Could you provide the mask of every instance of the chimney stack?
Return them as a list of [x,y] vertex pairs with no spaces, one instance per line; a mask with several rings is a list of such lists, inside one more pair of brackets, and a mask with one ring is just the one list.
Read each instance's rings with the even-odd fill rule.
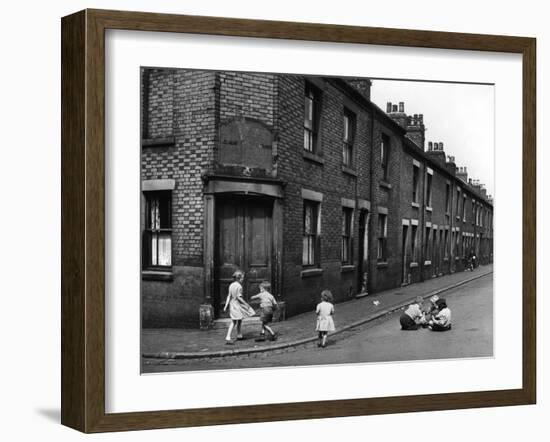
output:
[[457,178],[461,179],[463,182],[467,183],[468,181],[468,177],[467,168],[465,167],[459,167],[456,173]]
[[428,142],[428,151],[427,153],[431,158],[442,166],[446,166],[446,156],[444,151],[443,150],[443,143],[441,142],[434,142],[432,146],[432,142]]
[[348,78],[348,83],[352,85],[356,90],[360,92],[363,97],[370,101],[371,95],[371,91],[372,81],[367,78]]

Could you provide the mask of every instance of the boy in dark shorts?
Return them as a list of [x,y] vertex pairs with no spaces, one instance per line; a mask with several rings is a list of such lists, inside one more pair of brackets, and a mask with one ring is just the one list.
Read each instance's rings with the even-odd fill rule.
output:
[[259,285],[260,293],[251,297],[250,300],[256,299],[260,299],[260,319],[262,323],[262,330],[261,328],[260,336],[256,341],[265,341],[266,330],[270,335],[270,339],[274,342],[277,338],[277,334],[267,325],[272,322],[274,310],[277,308],[277,302],[273,295],[269,292],[270,288],[270,282],[264,281]]

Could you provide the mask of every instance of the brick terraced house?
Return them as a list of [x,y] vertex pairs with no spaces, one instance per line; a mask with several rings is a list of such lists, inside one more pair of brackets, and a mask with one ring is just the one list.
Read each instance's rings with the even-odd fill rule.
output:
[[144,68],[142,72],[142,323],[144,327],[208,327],[213,319],[224,318],[223,305],[234,270],[245,270],[244,297],[257,293],[260,281],[267,280],[287,316],[313,310],[322,289],[331,289],[336,302],[464,270],[467,255],[474,250],[482,264],[492,262],[493,236],[493,202],[479,182],[468,180],[466,168],[457,167],[453,157],[446,157],[443,142],[426,142],[423,115],[405,115],[403,103],[388,103],[386,113],[370,101],[371,80],[345,79],[293,75]]

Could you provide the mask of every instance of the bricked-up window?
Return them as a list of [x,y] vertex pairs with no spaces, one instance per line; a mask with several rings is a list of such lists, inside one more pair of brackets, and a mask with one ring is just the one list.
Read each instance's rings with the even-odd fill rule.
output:
[[466,204],[467,200],[466,195],[463,195],[462,213],[462,216],[463,222],[466,222]]
[[353,213],[353,209],[349,208],[343,208],[342,213],[342,251],[341,256],[342,264],[352,264],[353,260],[353,240],[352,233]]
[[446,185],[446,196],[445,210],[448,215],[450,212],[451,194],[451,190],[450,185],[448,182]]
[[449,234],[448,230],[445,230],[444,235],[444,258],[448,258],[449,256],[449,246],[448,242],[449,238]]
[[321,91],[309,83],[306,82],[305,90],[304,109],[304,149],[309,152],[316,153],[318,152],[318,137],[320,121],[321,105]]
[[143,244],[143,262],[144,268],[150,269],[161,268],[166,268],[172,266],[172,216],[171,191],[155,191],[144,193],[146,200],[146,214]]
[[420,169],[417,165],[413,165],[413,185],[412,183],[413,189],[412,198],[412,202],[417,203],[418,203],[418,199],[419,179]]
[[377,256],[377,260],[383,262],[387,260],[387,214],[378,214],[378,233]]
[[457,189],[456,194],[456,204],[455,213],[458,217],[459,214],[460,198],[460,190]]
[[412,225],[411,238],[411,258],[413,262],[416,262],[417,258],[417,230],[418,230],[416,225]]
[[353,167],[353,149],[355,134],[356,123],[356,119],[355,114],[348,110],[349,109],[344,109],[343,126],[343,149],[342,153],[343,157],[343,165],[349,167]]
[[386,135],[382,133],[381,140],[380,149],[381,155],[381,159],[382,179],[386,181],[388,180],[389,172],[389,166],[390,144],[390,138]]
[[319,221],[319,203],[317,202],[307,200],[303,200],[303,257],[302,262],[304,266],[319,266],[320,248]]
[[426,206],[431,208],[432,204],[432,185],[433,175],[429,173],[427,173],[426,180]]

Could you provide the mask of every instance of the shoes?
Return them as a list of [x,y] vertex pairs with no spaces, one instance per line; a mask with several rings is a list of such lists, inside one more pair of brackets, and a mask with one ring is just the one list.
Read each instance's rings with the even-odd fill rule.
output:
[[278,333],[273,333],[275,334],[271,335],[270,340],[272,341],[276,341],[278,337]]
[[234,342],[230,340],[226,340],[225,344],[228,345],[234,345]]
[[242,336],[237,336],[237,338],[236,339],[240,341],[241,340],[245,340],[245,337],[241,335]]

